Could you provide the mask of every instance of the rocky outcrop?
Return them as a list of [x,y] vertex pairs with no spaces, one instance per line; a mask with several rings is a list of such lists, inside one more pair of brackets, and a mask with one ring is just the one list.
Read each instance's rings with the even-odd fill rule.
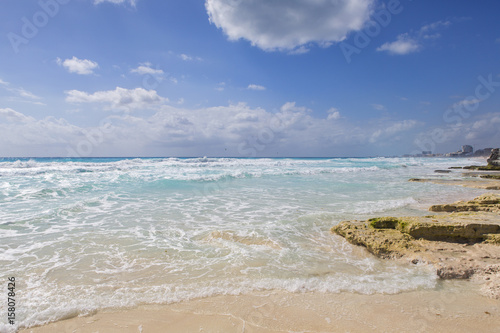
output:
[[[475,188],[490,190],[500,190],[500,180],[497,175],[489,174],[483,174],[477,179],[432,179],[412,178],[408,180],[411,182],[420,182],[424,183],[427,182],[435,184],[448,185],[461,186]],[[464,176],[468,176],[477,177],[477,175],[464,174]]]
[[498,148],[492,150],[491,154],[487,160],[489,166],[491,166],[500,167],[500,149]]
[[489,280],[486,294],[500,299],[500,222],[500,195],[494,194],[486,194],[468,202],[460,202],[450,205],[438,205],[431,207],[435,211],[444,211],[452,213],[418,217],[387,217],[375,218],[365,221],[344,221],[333,227],[330,231],[343,237],[352,244],[363,246],[370,252],[382,258],[403,259],[415,263],[424,262],[435,266],[437,275],[444,279],[468,279],[475,275],[482,276],[490,276],[488,272],[494,272],[495,284]]
[[474,211],[476,212],[481,211],[492,212],[496,212],[500,213],[500,196],[496,194],[485,194],[470,201],[464,202],[465,201],[460,201],[453,204],[435,205],[431,206],[428,210],[435,212],[455,212]]

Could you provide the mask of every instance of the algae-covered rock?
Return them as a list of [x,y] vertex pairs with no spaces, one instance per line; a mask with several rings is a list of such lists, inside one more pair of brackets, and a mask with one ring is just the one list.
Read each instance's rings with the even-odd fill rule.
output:
[[487,179],[495,179],[500,180],[500,174],[496,175],[498,174],[488,174],[486,175],[480,175],[480,178]]
[[438,276],[443,279],[468,279],[474,276],[484,277],[485,296],[500,298],[500,273],[496,272],[497,278],[494,283],[490,278],[491,267],[497,267],[500,261],[500,196],[493,194],[486,194],[468,202],[461,202],[450,205],[439,205],[453,207],[453,213],[411,217],[383,217],[373,218],[367,221],[344,221],[333,227],[331,231],[343,237],[352,244],[365,247],[369,252],[383,258],[399,258],[414,263],[422,262],[434,265]]
[[416,239],[424,239],[432,241],[440,241],[464,243],[471,243],[480,242],[484,240],[485,235],[490,234],[495,234],[500,233],[500,225],[492,224],[466,223],[449,223],[417,222],[408,224],[403,232],[407,233]]
[[357,221],[344,221],[333,227],[331,231],[345,238],[350,244],[364,246],[371,253],[384,258],[395,257],[402,257],[408,249],[417,247],[417,245],[412,243],[412,237],[393,229],[377,229],[370,227],[368,223]]
[[369,224],[372,228],[379,229],[395,229],[399,222],[399,219],[392,217],[383,217],[379,218],[373,218],[368,220]]

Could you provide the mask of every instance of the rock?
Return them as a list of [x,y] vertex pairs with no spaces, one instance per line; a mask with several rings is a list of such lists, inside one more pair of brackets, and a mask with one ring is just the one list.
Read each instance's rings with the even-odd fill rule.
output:
[[453,204],[438,205],[434,205],[429,208],[430,211],[437,212],[456,212],[475,211],[500,212],[500,195],[496,194],[485,194],[478,197],[473,200],[466,202],[460,201]]
[[488,166],[491,166],[500,167],[500,149],[498,148],[491,150],[491,154],[487,160],[488,164]]
[[383,217],[381,218],[376,218],[370,219],[368,220],[369,224],[372,228],[379,229],[395,229],[399,222],[399,219],[392,217]]
[[[483,288],[485,295],[496,298],[500,298],[500,275],[497,268],[500,262],[500,220],[499,216],[500,202],[500,195],[492,194],[486,194],[467,202],[460,202],[450,205],[435,205],[445,211],[455,211],[451,214],[410,217],[383,217],[370,219],[366,221],[344,221],[333,227],[330,231],[345,238],[349,243],[365,247],[369,252],[382,258],[406,260],[415,264],[421,262],[436,266],[436,274],[443,279],[468,279],[475,276],[486,276]],[[487,279],[493,269],[498,278],[493,282]]]
[[386,229],[382,230],[368,227],[366,223],[355,221],[344,221],[332,228],[331,231],[345,238],[349,243],[366,247],[369,252],[374,254],[383,258],[399,258],[404,256],[409,248],[413,248],[413,251],[417,250],[418,245],[412,243],[412,237],[393,229]]
[[457,223],[421,222],[414,222],[408,224],[404,230],[401,231],[410,235],[416,239],[423,239],[433,241],[441,241],[463,243],[472,243],[481,242],[485,239],[486,235],[500,233],[500,225],[493,224],[469,223]]
[[449,170],[436,170],[433,172],[438,173],[451,173],[451,171]]
[[480,178],[487,179],[493,179],[500,180],[500,174],[496,175],[492,174],[488,174],[486,175],[480,175]]

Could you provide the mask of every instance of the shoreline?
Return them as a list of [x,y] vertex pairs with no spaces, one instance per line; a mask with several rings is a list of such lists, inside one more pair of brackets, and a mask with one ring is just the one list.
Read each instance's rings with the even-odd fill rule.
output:
[[419,332],[437,331],[442,332],[491,332],[491,328],[496,326],[500,317],[500,302],[482,297],[470,286],[453,286],[451,282],[446,282],[432,290],[413,291],[396,294],[374,294],[370,295],[351,293],[328,294],[320,293],[292,293],[280,291],[262,292],[236,296],[215,296],[167,305],[149,305],[125,310],[111,311],[101,311],[92,315],[73,318],[19,331],[24,333],[75,332],[145,332],[264,332],[326,332],[339,331],[362,332],[400,332],[404,331]]
[[[281,291],[254,292],[235,296],[214,296],[164,305],[145,305],[129,309],[109,309],[29,328],[20,329],[19,332],[43,333],[48,332],[165,332],[193,331],[208,332],[288,332],[292,331],[321,332],[341,331],[362,332],[398,332],[402,331],[425,332],[430,330],[444,332],[491,332],[491,328],[496,326],[500,316],[500,300],[482,296],[477,282],[458,280],[447,281],[438,280],[436,288],[431,289],[403,292],[396,294],[363,294],[343,292],[333,294],[316,292],[296,293]],[[500,180],[478,178],[473,184],[494,182],[500,185]],[[450,182],[445,185],[461,185],[456,182]]]

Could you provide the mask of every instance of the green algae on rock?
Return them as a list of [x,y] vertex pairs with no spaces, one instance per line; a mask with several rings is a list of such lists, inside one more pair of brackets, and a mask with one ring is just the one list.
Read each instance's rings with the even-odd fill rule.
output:
[[481,276],[490,271],[495,271],[495,283],[488,282],[484,294],[496,298],[500,298],[500,270],[496,269],[500,266],[500,195],[494,194],[486,194],[467,202],[459,202],[452,205],[437,205],[433,208],[441,207],[439,211],[449,211],[453,213],[411,217],[383,217],[373,218],[366,221],[344,221],[333,227],[330,231],[343,237],[351,244],[365,247],[369,252],[382,258],[393,259],[404,259],[414,263],[422,262],[434,265],[438,276],[443,279],[468,279],[475,275]]

